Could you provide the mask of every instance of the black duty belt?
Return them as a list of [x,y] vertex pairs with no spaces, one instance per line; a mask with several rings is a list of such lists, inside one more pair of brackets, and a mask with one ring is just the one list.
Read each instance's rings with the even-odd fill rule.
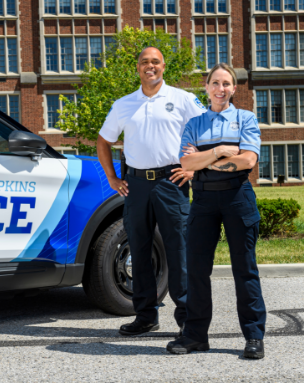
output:
[[212,182],[205,182],[197,180],[198,181],[192,181],[192,188],[196,190],[203,191],[220,191],[233,189],[238,188],[243,184],[249,182],[247,173],[246,174],[239,177],[232,179],[224,181]]
[[138,169],[131,167],[128,166],[127,174],[135,176],[144,178],[148,180],[155,180],[158,178],[163,178],[169,175],[172,175],[171,170],[175,168],[180,168],[181,166],[180,164],[176,164],[174,165],[169,165],[161,168],[149,169]]

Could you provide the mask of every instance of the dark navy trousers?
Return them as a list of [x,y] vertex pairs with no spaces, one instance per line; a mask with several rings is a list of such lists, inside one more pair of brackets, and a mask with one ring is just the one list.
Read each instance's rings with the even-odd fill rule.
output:
[[156,281],[151,260],[153,239],[156,224],[157,222],[164,244],[168,267],[168,281],[169,293],[176,306],[174,317],[180,327],[185,321],[186,314],[187,275],[186,264],[186,226],[190,208],[189,199],[189,187],[188,182],[179,188],[177,184],[173,184],[169,179],[172,174],[169,168],[164,178],[159,178],[154,181],[128,174],[125,179],[128,183],[129,195],[125,198],[124,215],[124,224],[128,237],[132,257],[133,299],[134,308],[138,319],[152,323],[158,321],[158,312],[157,289]]
[[241,328],[246,340],[251,339],[263,339],[265,331],[266,311],[261,289],[256,260],[255,248],[258,235],[260,218],[253,189],[249,182],[236,189],[221,191],[200,191],[194,190],[192,206],[188,220],[187,243],[188,292],[187,301],[187,318],[183,334],[191,339],[202,342],[208,342],[208,329],[210,325],[212,316],[212,306],[210,277],[212,273],[214,254],[220,236],[221,222],[223,222],[229,246],[237,299],[237,309]]

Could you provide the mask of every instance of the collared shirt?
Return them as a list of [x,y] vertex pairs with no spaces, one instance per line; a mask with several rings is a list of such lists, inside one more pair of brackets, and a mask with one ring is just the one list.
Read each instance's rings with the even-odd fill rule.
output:
[[130,166],[139,169],[147,169],[156,168],[179,163],[179,150],[181,139],[186,123],[193,117],[198,116],[207,111],[194,94],[166,85],[164,81],[158,93],[149,99],[142,91],[142,87],[138,90],[131,94],[121,98],[114,103],[99,133],[103,138],[109,142],[116,142],[122,131],[124,131],[124,151],[126,159],[126,163]]
[[[212,111],[209,106],[207,112],[198,117],[192,118],[187,124],[182,137],[179,158],[185,154],[182,151],[183,147],[190,143],[195,146],[201,151],[205,151],[220,145],[234,145],[239,146],[239,148],[255,152],[259,158],[260,152],[260,131],[255,114],[249,111],[237,109],[231,103],[229,108],[219,113]],[[203,171],[206,177],[206,181],[213,181],[234,178],[248,171],[234,172],[219,172],[212,170],[204,169]]]

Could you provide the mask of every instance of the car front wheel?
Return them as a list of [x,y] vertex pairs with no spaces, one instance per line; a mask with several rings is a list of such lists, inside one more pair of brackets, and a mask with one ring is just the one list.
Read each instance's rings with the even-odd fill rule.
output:
[[[93,303],[103,310],[113,314],[122,315],[133,315],[135,314],[132,302],[133,287],[132,260],[130,249],[126,233],[123,226],[123,220],[120,219],[107,228],[100,236],[95,244],[91,260],[86,268],[83,280],[83,285],[85,292],[91,301]],[[167,287],[168,271],[164,247],[158,228],[156,228],[155,233],[152,252],[152,262],[157,284],[158,294],[158,303],[161,303],[168,291]]]

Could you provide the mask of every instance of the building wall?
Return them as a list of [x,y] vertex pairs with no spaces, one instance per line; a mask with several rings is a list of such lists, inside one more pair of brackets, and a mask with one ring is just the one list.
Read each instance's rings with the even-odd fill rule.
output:
[[[15,13],[10,11],[14,0],[4,0],[4,13],[0,17],[0,43],[5,42],[7,49],[10,44],[16,44],[16,54],[5,58],[5,70],[0,73],[0,107],[34,132],[45,138],[49,144],[58,149],[75,142],[74,138],[64,137],[63,133],[53,127],[54,110],[62,104],[55,98],[61,93],[76,97],[72,83],[79,82],[81,56],[77,56],[76,49],[86,49],[87,55],[91,55],[106,47],[110,43],[112,34],[127,26],[152,29],[161,28],[181,39],[185,37],[191,40],[193,47],[201,46],[206,57],[207,71],[218,61],[226,61],[236,69],[238,77],[238,88],[233,100],[235,107],[255,111],[259,120],[263,149],[259,163],[253,170],[249,178],[256,185],[271,185],[276,183],[277,173],[284,170],[287,184],[303,184],[304,128],[304,11],[299,0],[295,0],[295,9],[271,10],[270,1],[258,2],[247,0],[227,0],[225,6],[222,0],[214,0],[214,9],[207,9],[207,3],[199,0],[176,0],[174,12],[167,7],[171,0],[164,0],[163,14],[156,13],[155,2],[151,0],[151,12],[147,12],[142,0],[114,0],[101,0],[101,9],[90,12],[90,5],[88,1],[82,10],[77,12],[72,0],[71,9],[60,14],[60,0],[24,0],[14,3]],[[281,104],[272,104],[272,96],[281,93]],[[281,39],[281,48],[274,48],[273,38]],[[294,40],[296,61],[292,64],[293,57],[292,46]],[[273,49],[281,49],[276,57]],[[273,64],[280,62],[280,56],[282,61],[281,67]],[[59,53],[65,51],[64,55],[59,58]],[[296,158],[298,162],[298,171],[295,165]],[[296,108],[291,107],[294,99]]]

